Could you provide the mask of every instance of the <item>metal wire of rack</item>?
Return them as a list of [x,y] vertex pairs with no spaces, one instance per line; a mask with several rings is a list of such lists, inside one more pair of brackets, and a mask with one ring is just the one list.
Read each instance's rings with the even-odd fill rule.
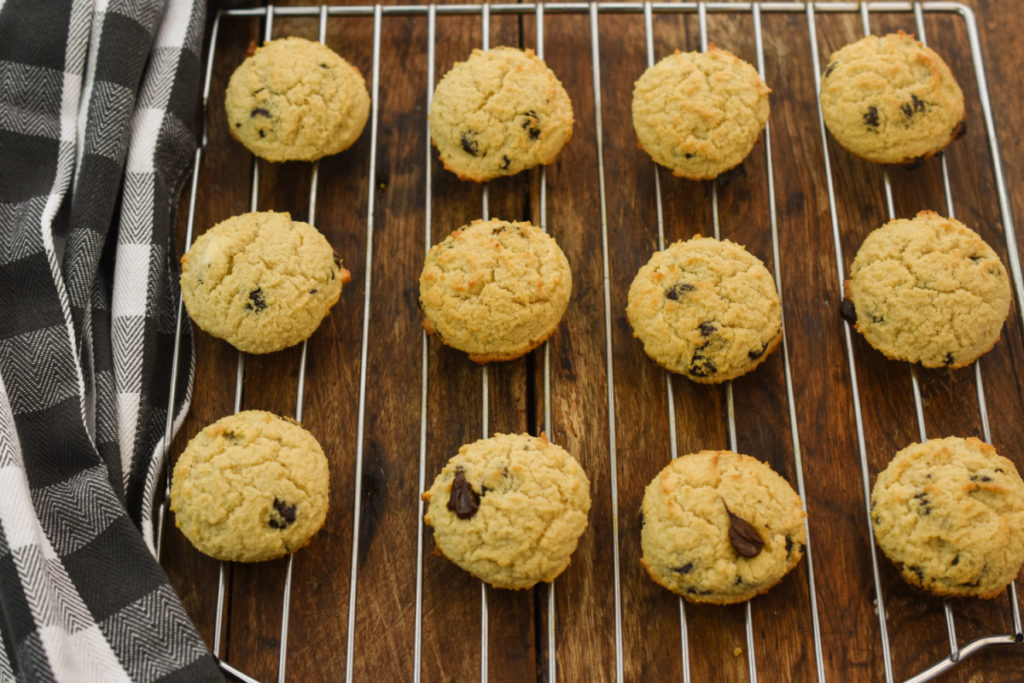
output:
[[[586,14],[589,18],[601,228],[609,459],[615,603],[616,680],[624,681],[619,534],[616,426],[608,222],[598,18],[605,13],[643,14],[647,65],[654,64],[654,15],[672,13],[697,14],[702,50],[709,44],[707,13],[747,13],[753,20],[758,72],[764,77],[763,13],[805,14],[810,41],[815,93],[820,89],[820,60],[816,16],[820,13],[859,13],[865,34],[870,34],[870,16],[881,13],[912,15],[918,37],[926,42],[924,14],[945,13],[962,17],[969,45],[989,147],[996,192],[1020,319],[1024,326],[1024,283],[974,15],[968,7],[955,2],[777,2],[587,3],[567,2],[480,5],[263,7],[220,11],[212,24],[204,79],[201,143],[195,155],[185,241],[189,245],[193,238],[199,173],[209,139],[208,110],[211,77],[222,22],[233,17],[263,17],[263,40],[272,39],[274,16],[317,18],[320,42],[325,42],[329,17],[373,17],[369,178],[375,177],[379,115],[381,29],[384,16],[424,16],[427,22],[427,109],[433,92],[438,15],[480,15],[484,49],[488,49],[491,13],[533,15],[536,22],[536,53],[543,59],[547,14]],[[362,471],[375,217],[373,183],[368,183],[365,270],[354,487],[353,525],[345,680],[353,680]],[[842,323],[855,420],[884,671],[887,682],[894,679],[884,594],[867,505],[870,494],[870,470],[850,324]],[[967,656],[990,645],[1023,643],[1024,635],[1015,584],[1008,588],[1014,633],[989,635],[961,645],[956,634],[953,607],[943,602],[950,647],[949,656],[908,680],[926,681],[950,669]],[[807,500],[785,321],[784,299],[782,354],[797,489],[803,501]],[[768,208],[775,279],[781,299],[783,291],[770,123],[764,132]],[[838,279],[844,281],[844,258],[828,139],[819,104],[818,116]],[[826,679],[810,527],[805,520],[810,629],[813,633],[817,680]],[[418,484],[425,491],[428,411],[428,336],[423,333]],[[420,680],[421,664],[424,533],[422,527],[417,539],[414,680]],[[285,680],[293,564],[289,558],[283,586],[278,681]],[[552,436],[550,348],[543,345],[543,431]],[[220,564],[213,654],[221,655],[227,565]],[[427,123],[424,249],[431,246],[432,160]],[[680,597],[679,609],[682,680],[691,680],[686,606]],[[983,437],[992,440],[980,362],[974,363],[974,373]],[[672,380],[665,372],[670,457],[678,455]],[[748,675],[753,682],[758,678],[750,602],[745,609]],[[487,681],[487,589],[481,584],[481,681]],[[918,430],[921,440],[928,437],[917,372],[909,368]],[[555,582],[546,589],[548,653],[555,652]],[[732,382],[724,388],[730,449],[738,449]],[[658,249],[666,247],[660,175],[654,168]],[[481,413],[484,437],[489,435],[489,373],[485,365],[481,369]],[[301,423],[307,354],[304,342],[299,363],[295,416]],[[238,353],[234,409],[241,410],[245,373],[245,355]],[[314,162],[309,193],[309,223],[315,223],[319,164]],[[941,159],[947,215],[956,215],[946,157]],[[259,207],[260,162],[253,158],[250,211]],[[545,170],[539,170],[540,227],[547,231]],[[721,237],[716,183],[711,183],[711,210],[715,238]],[[157,514],[157,557],[161,552],[167,493]],[[890,178],[885,172],[883,189],[888,217],[895,216]],[[556,658],[551,653],[545,662],[548,681],[557,680]],[[185,319],[179,300],[174,359]],[[483,218],[489,217],[489,197],[486,183],[480,196]],[[226,671],[243,680],[254,680],[223,662]],[[173,427],[168,416],[164,442],[169,448]],[[176,377],[172,377],[169,406],[173,406]],[[422,520],[424,509],[420,501],[417,513]]]

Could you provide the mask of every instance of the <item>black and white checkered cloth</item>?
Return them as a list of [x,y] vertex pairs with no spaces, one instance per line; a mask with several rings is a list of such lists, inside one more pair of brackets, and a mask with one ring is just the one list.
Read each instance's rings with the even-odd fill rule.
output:
[[[162,471],[177,297],[173,226],[178,194],[195,149],[193,128],[205,7],[202,0],[0,0],[0,636],[0,680],[199,680],[219,678],[218,668],[151,552],[153,497]],[[187,332],[182,345],[174,422],[182,420],[190,397],[193,353]]]

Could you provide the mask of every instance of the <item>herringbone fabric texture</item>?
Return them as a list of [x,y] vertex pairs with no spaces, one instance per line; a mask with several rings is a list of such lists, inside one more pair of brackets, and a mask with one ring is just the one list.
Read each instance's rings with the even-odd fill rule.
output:
[[[195,0],[0,0],[0,636],[0,680],[198,680],[219,678],[218,669],[152,554],[152,502],[162,470],[177,300],[173,241],[174,207],[195,148],[193,128],[205,3]],[[172,423],[180,423],[190,399],[193,353],[186,326],[181,349]]]

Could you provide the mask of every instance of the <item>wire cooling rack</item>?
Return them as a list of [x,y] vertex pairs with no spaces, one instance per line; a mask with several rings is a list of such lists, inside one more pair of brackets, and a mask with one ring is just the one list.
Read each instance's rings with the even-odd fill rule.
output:
[[[1024,282],[993,118],[975,17],[967,6],[949,2],[800,3],[796,2],[648,3],[571,3],[474,5],[266,7],[220,11],[211,25],[203,91],[202,142],[196,152],[184,244],[193,241],[197,202],[206,190],[198,182],[209,140],[211,78],[222,32],[237,19],[262,19],[262,41],[273,38],[275,18],[303,18],[317,25],[320,42],[327,42],[328,23],[360,17],[372,19],[372,67],[369,75],[372,109],[367,132],[369,139],[368,179],[376,178],[380,109],[382,27],[391,17],[417,17],[426,23],[426,108],[435,85],[435,49],[441,36],[437,18],[452,15],[479,16],[483,49],[489,48],[492,15],[532,16],[535,21],[534,49],[543,59],[546,43],[557,42],[560,15],[581,15],[589,18],[594,128],[596,154],[602,252],[607,428],[608,474],[612,524],[615,670],[594,674],[626,681],[637,676],[624,665],[622,577],[620,558],[619,470],[610,256],[606,144],[608,132],[603,128],[603,81],[601,53],[599,19],[612,14],[643,15],[647,66],[655,63],[655,23],[670,15],[696,15],[701,50],[714,40],[707,23],[709,14],[742,14],[750,17],[756,49],[756,67],[765,76],[765,34],[763,18],[774,13],[802,16],[806,22],[815,93],[819,90],[822,61],[818,21],[822,15],[844,14],[859,17],[865,35],[871,32],[872,20],[879,15],[899,17],[908,30],[927,43],[925,15],[947,15],[959,19],[969,48],[994,181],[994,201],[998,206],[1019,319],[1024,320]],[[371,381],[367,363],[372,296],[376,197],[374,182],[367,182],[363,295],[353,509],[345,679],[353,680],[353,662],[359,655],[354,626],[360,603],[357,587],[367,383]],[[843,323],[842,331],[854,417],[864,506],[860,513],[868,536],[882,664],[885,680],[894,681],[894,659],[901,655],[891,647],[886,598],[866,503],[872,479],[858,377],[860,371],[850,324]],[[1021,645],[1024,638],[1016,585],[1010,585],[1008,598],[1012,633],[995,633],[962,644],[956,633],[956,605],[946,600],[942,606],[949,643],[949,655],[908,680],[925,681],[947,671],[969,655],[992,645]],[[819,604],[814,558],[815,541],[813,524],[807,524],[806,576],[809,599],[802,622],[814,638],[813,668],[819,682],[827,679],[821,621],[831,617],[829,606]],[[826,184],[838,282],[845,280],[843,234],[838,207],[834,164],[841,163],[830,144],[819,109],[817,123],[824,153],[822,181]],[[771,124],[764,131],[763,148],[774,274],[781,297],[784,287],[776,194],[787,179],[776,177]],[[781,349],[795,483],[803,501],[807,500],[788,336],[784,335]],[[424,333],[421,346],[421,385],[418,484],[425,491],[428,475],[426,463],[428,429],[429,341]],[[541,594],[547,611],[545,657],[538,661],[539,678],[557,681],[556,600],[557,580]],[[420,680],[422,670],[424,533],[420,530],[417,548],[414,656],[411,678]],[[285,680],[291,595],[304,586],[292,582],[292,558],[288,559],[282,594],[282,617],[279,637],[278,680]],[[552,419],[550,346],[546,343],[540,353],[543,415],[539,428],[557,443],[558,427]],[[425,178],[423,236],[428,250],[432,239],[433,155],[429,147],[424,150]],[[681,679],[691,680],[690,654],[697,645],[689,638],[686,602],[678,600]],[[224,563],[220,568],[212,651],[222,654],[227,577]],[[749,601],[744,612],[748,679],[757,681],[756,621]],[[488,679],[488,591],[480,584],[480,679]],[[669,418],[666,426],[671,459],[679,454],[672,376],[665,372],[664,385]],[[917,369],[909,367],[911,394],[920,440],[929,438]],[[730,448],[738,451],[733,383],[724,385],[724,419]],[[479,371],[482,436],[490,436],[490,373],[486,365]],[[973,365],[982,436],[992,441],[980,362]],[[657,222],[657,247],[666,245],[661,174],[652,166]],[[295,417],[302,421],[308,349],[304,342],[299,362]],[[945,155],[940,158],[946,215],[955,216],[954,191]],[[543,169],[537,171],[539,225],[547,231],[547,176]],[[317,222],[319,162],[313,165],[308,200],[308,223]],[[241,410],[245,376],[245,355],[237,355],[234,410]],[[718,182],[710,184],[710,208],[715,238],[723,237],[719,219]],[[253,160],[249,210],[259,208],[260,163]],[[885,214],[896,217],[889,172],[882,173]],[[157,538],[158,557],[164,538],[165,503],[159,508]],[[482,185],[480,205],[484,219],[490,215],[489,186]],[[225,671],[245,680],[253,680],[225,663]],[[185,320],[179,302],[177,340]],[[164,442],[170,444],[172,428],[168,420]],[[422,519],[424,509],[421,501],[416,514]]]

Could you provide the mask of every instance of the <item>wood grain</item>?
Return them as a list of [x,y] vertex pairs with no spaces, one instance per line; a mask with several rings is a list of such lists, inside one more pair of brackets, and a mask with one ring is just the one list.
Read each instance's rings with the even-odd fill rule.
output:
[[[812,606],[816,609],[824,675],[830,680],[882,680],[885,676],[864,497],[863,447],[869,485],[894,452],[920,435],[909,366],[884,359],[853,332],[849,364],[839,281],[864,236],[887,219],[884,169],[855,159],[819,132],[813,83],[829,52],[863,35],[860,13],[814,13],[820,64],[812,64],[808,13],[762,13],[765,72],[773,91],[770,127],[743,166],[712,183],[680,180],[656,168],[637,147],[629,118],[631,85],[648,64],[642,14],[600,12],[595,47],[589,13],[547,11],[544,20],[544,56],[571,94],[576,120],[573,139],[553,166],[487,184],[489,214],[544,223],[574,267],[574,293],[565,319],[547,347],[517,361],[488,366],[485,417],[482,368],[421,333],[417,281],[426,247],[483,212],[483,186],[454,179],[427,149],[428,29],[425,14],[382,16],[376,140],[368,129],[352,149],[320,162],[316,221],[354,276],[336,308],[308,344],[301,421],[320,439],[331,460],[332,505],[325,529],[293,559],[285,667],[290,680],[383,680],[474,680],[485,667],[490,680],[548,680],[550,663],[564,681],[680,679],[686,658],[693,680],[744,680],[751,653],[762,680],[814,680],[817,674]],[[637,513],[645,486],[671,458],[673,437],[678,454],[731,445],[727,389],[670,377],[647,359],[624,317],[626,291],[637,269],[658,246],[658,177],[665,243],[717,230],[762,258],[780,282],[786,319],[786,345],[731,388],[736,450],[758,456],[792,482],[804,480],[812,554],[778,586],[749,604],[752,653],[748,652],[747,607],[687,606],[648,579],[641,568]],[[480,437],[487,432],[542,431],[578,457],[592,482],[591,521],[568,570],[551,585],[521,592],[488,589],[434,553],[430,531],[420,523],[419,493],[461,444]],[[1008,259],[996,184],[964,20],[959,15],[926,15],[927,39],[951,65],[967,96],[969,133],[945,154],[954,212]],[[231,72],[263,30],[260,19],[222,17],[208,111],[209,141],[199,173],[195,233],[250,207],[252,160],[225,128],[222,93]],[[278,677],[286,559],[258,565],[226,565],[225,625],[219,656],[258,680]],[[1012,212],[1024,216],[1024,159],[1017,66],[1024,61],[1024,45],[998,37],[1024,31],[1024,15],[992,0],[974,1]],[[948,655],[943,602],[910,590],[884,557],[878,562],[895,678],[904,679]],[[1016,306],[996,347],[979,362],[992,442],[1024,470],[1019,432],[1024,420],[1024,339]],[[926,435],[984,435],[973,367],[952,371],[916,370]],[[196,330],[197,364],[191,412],[171,451],[175,455],[202,426],[233,411],[237,353]],[[162,561],[204,637],[213,648],[219,564],[196,553],[167,520]],[[247,356],[241,406],[296,414],[301,347],[268,356]],[[930,208],[948,214],[941,161],[935,158],[914,170],[888,170],[895,216]],[[257,206],[309,217],[310,164],[261,164]],[[482,42],[481,15],[437,15],[433,80]],[[1007,594],[992,601],[952,601],[959,642],[1013,630]],[[327,43],[372,79],[374,18],[361,16],[329,18]],[[1018,681],[1024,662],[1021,646],[983,652],[957,665],[950,681]],[[707,13],[707,38],[756,65],[754,17],[748,12]],[[701,48],[700,17],[690,11],[654,15],[654,56]],[[489,43],[536,48],[536,16],[491,13]],[[317,19],[276,16],[272,35],[317,36]],[[871,15],[871,31],[916,30],[912,13]],[[830,203],[825,168],[827,154],[836,202]],[[181,210],[179,240],[184,245],[187,211]],[[856,411],[862,414],[863,444],[856,428]]]

